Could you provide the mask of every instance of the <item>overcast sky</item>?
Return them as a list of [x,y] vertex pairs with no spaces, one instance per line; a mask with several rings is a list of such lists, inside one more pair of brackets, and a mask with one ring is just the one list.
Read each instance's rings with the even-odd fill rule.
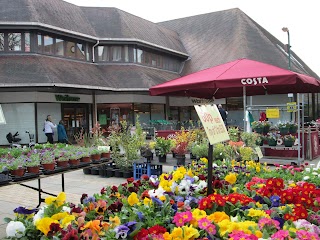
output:
[[270,0],[266,1],[258,0],[187,0],[163,0],[159,1],[145,0],[67,0],[65,1],[81,6],[111,7],[115,7],[150,21],[157,22],[185,17],[234,8],[239,8],[250,17],[282,42],[287,44],[288,40],[287,33],[282,31],[282,27],[289,27],[290,35],[291,50],[295,52],[310,68],[320,76],[320,60],[319,56],[320,50],[320,27],[318,26],[319,20],[319,9],[315,0],[296,1],[290,0]]

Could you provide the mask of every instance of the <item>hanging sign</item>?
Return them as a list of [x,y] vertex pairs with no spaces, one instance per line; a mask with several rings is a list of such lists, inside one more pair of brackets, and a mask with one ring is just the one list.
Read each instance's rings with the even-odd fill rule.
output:
[[297,107],[296,102],[288,102],[287,105],[287,112],[296,112],[297,111]]
[[269,118],[279,118],[280,116],[279,108],[268,108],[270,109],[266,109],[266,117]]
[[202,123],[210,143],[212,145],[216,143],[222,142],[230,139],[227,130],[216,105],[197,105],[195,106],[194,106],[197,113]]
[[258,146],[254,148],[256,149],[255,150],[260,160],[261,159],[263,158],[263,155],[260,147]]
[[1,105],[0,104],[0,124],[6,124],[6,122],[2,109]]

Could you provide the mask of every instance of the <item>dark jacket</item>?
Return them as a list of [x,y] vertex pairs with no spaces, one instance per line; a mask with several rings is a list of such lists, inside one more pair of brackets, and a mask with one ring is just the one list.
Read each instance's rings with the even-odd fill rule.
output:
[[61,142],[66,142],[68,140],[65,128],[63,124],[58,124],[57,128],[58,136],[58,141]]

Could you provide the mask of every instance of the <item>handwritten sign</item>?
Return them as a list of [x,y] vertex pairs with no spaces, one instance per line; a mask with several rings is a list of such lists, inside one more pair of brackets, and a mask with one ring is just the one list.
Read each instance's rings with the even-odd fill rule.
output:
[[194,106],[197,113],[204,127],[206,133],[209,140],[210,144],[213,144],[225,141],[230,139],[226,128],[216,105],[204,105],[198,106]]
[[255,146],[255,150],[259,158],[259,159],[263,158],[263,155],[260,147],[258,145],[256,148]]
[[279,108],[268,108],[270,109],[266,109],[266,117],[269,118],[279,118],[280,116]]
[[287,112],[296,112],[297,111],[297,107],[296,102],[288,102],[287,105]]
[[2,109],[1,105],[0,104],[0,124],[6,124],[6,122]]

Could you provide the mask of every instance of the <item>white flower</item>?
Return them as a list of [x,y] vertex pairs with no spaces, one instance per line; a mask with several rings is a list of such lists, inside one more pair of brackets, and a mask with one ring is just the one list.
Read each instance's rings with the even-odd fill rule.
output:
[[312,174],[316,176],[317,175],[319,174],[316,172],[312,172]]
[[200,191],[207,187],[207,182],[202,180],[197,184],[194,184],[192,185],[195,189],[196,192]]
[[199,179],[199,177],[197,176],[192,177],[194,178],[194,179],[196,183]]
[[153,190],[149,190],[148,193],[150,197],[160,197],[164,195],[165,190],[161,187],[157,188],[159,189]]
[[237,216],[233,217],[234,216],[230,216],[231,223],[232,222],[238,222],[239,220]]
[[178,188],[179,192],[185,194],[189,193],[190,188],[191,184],[191,181],[183,179],[178,186]]
[[6,229],[6,230],[7,237],[11,237],[22,238],[20,237],[24,236],[25,231],[25,227],[23,223],[18,221],[10,221],[7,226]]
[[63,206],[62,211],[70,213],[71,212],[71,208],[66,206]]
[[306,181],[307,180],[311,177],[308,176],[304,176],[303,179],[304,180]]
[[38,219],[40,219],[44,217],[44,207],[41,207],[38,212],[34,215],[33,220],[34,225],[35,223]]

